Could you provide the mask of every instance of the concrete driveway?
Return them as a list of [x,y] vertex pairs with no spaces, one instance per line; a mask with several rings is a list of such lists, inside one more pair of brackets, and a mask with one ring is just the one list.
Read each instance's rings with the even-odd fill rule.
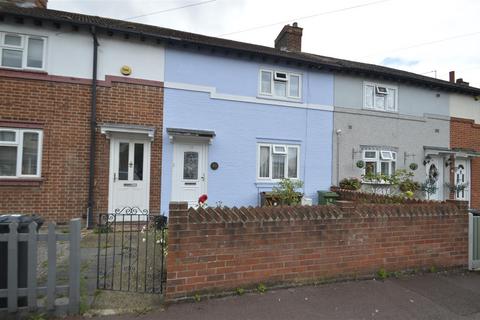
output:
[[404,277],[382,281],[373,280],[337,283],[333,284],[270,291],[264,294],[248,294],[241,296],[208,300],[197,303],[185,303],[172,305],[165,310],[159,310],[143,315],[130,315],[109,317],[112,319],[180,319],[184,320],[247,319],[277,320],[312,319],[464,319],[480,319],[480,273],[464,273],[444,274],[440,273]]

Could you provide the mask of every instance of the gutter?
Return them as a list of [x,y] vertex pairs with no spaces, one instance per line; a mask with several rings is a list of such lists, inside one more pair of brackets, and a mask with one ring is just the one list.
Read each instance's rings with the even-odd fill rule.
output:
[[93,207],[94,209],[94,192],[95,170],[95,160],[96,138],[96,126],[97,90],[97,81],[98,47],[99,45],[97,37],[96,30],[95,26],[91,26],[90,31],[92,35],[93,45],[93,67],[92,72],[91,95],[91,110],[90,133],[91,133],[90,140],[89,169],[89,184],[88,197],[87,220],[87,229],[93,228],[94,222]]

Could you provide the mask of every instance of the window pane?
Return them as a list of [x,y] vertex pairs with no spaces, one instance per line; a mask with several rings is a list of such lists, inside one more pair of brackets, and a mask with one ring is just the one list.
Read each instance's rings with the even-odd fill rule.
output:
[[3,49],[2,53],[2,66],[20,68],[22,67],[22,51],[15,50]]
[[25,132],[23,135],[23,140],[22,163],[22,175],[36,175],[37,173],[38,154],[39,134],[31,132]]
[[264,178],[268,178],[269,176],[270,155],[270,147],[266,146],[261,146],[260,149],[260,154],[259,173],[259,177]]
[[390,162],[381,162],[381,174],[386,175],[390,175]]
[[394,161],[392,162],[391,163],[391,173],[394,174],[396,170],[396,162]]
[[183,175],[183,179],[188,180],[197,180],[198,178],[198,168],[199,156],[198,152],[185,152],[184,155],[184,164]]
[[15,35],[5,35],[4,39],[4,43],[5,45],[14,46],[21,46],[21,36]]
[[12,131],[0,131],[0,141],[3,142],[15,142],[16,140],[16,133]]
[[271,94],[271,89],[272,73],[268,71],[262,71],[261,74],[261,93],[264,93]]
[[43,66],[43,46],[44,40],[42,39],[29,38],[28,43],[27,62],[27,66],[29,67],[38,68],[42,68]]
[[293,148],[289,147],[288,150],[288,178],[297,178],[298,176],[297,160],[298,156],[297,152],[297,148]]
[[395,100],[396,90],[394,89],[388,89],[388,93],[386,99],[387,97],[386,104],[386,109],[392,111],[393,111],[396,109],[395,106]]
[[272,157],[272,178],[275,179],[281,179],[285,177],[285,167],[286,155],[273,154]]
[[374,86],[366,86],[365,89],[365,107],[369,108],[373,108]]
[[144,157],[144,144],[142,143],[136,143],[134,146],[134,180],[143,180]]
[[285,97],[286,95],[286,91],[287,85],[286,87],[286,82],[282,81],[274,81],[274,87],[275,95],[278,96]]
[[374,159],[376,158],[376,151],[365,151],[365,158]]
[[129,143],[120,143],[119,146],[119,166],[118,179],[121,180],[128,180],[129,154]]
[[375,108],[381,109],[385,109],[385,95],[375,95]]
[[290,78],[290,96],[295,97],[299,97],[300,95],[300,91],[299,93],[300,87],[300,77],[296,75],[291,75]]
[[366,175],[371,174],[376,174],[377,169],[376,168],[376,162],[366,162],[365,167],[365,173]]
[[17,147],[15,146],[0,146],[0,176],[16,176],[17,162]]

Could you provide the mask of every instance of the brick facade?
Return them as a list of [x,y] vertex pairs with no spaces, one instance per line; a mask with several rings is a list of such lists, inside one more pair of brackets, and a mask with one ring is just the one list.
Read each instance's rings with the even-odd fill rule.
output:
[[253,288],[260,283],[271,285],[285,285],[316,282],[332,278],[354,278],[374,275],[382,267],[389,271],[431,267],[444,268],[467,265],[468,217],[464,203],[424,203],[403,205],[357,204],[353,206],[274,207],[264,208],[212,208],[204,210],[187,209],[186,203],[170,203],[169,246],[167,260],[167,282],[166,297],[170,300],[184,299],[195,294],[213,294],[233,291],[237,288]]
[[[450,142],[451,148],[455,148],[468,149],[476,151],[480,151],[480,124],[475,124],[474,120],[457,118],[451,117],[451,126],[450,133],[451,137]],[[471,207],[473,208],[480,209],[480,158],[473,158],[471,161],[470,185],[471,195]],[[454,181],[453,172],[450,181]]]
[[[50,76],[43,74],[0,70],[0,125],[13,127],[24,126],[42,127],[44,131],[42,169],[42,180],[18,182],[9,180],[0,180],[0,213],[36,213],[50,220],[65,222],[74,217],[86,216],[88,196],[91,93],[91,87],[88,79],[78,79]],[[161,82],[146,81],[125,78],[107,77],[107,81],[99,81],[97,96],[97,123],[112,123],[150,126],[156,129],[151,151],[150,210],[157,213],[160,209],[160,196],[163,108],[163,86]],[[109,152],[109,140],[97,130],[96,160],[95,169],[95,205],[94,212],[108,212]]]

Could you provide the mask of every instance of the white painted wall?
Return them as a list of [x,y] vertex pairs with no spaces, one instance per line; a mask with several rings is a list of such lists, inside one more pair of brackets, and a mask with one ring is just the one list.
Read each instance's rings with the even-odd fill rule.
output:
[[450,94],[450,99],[449,103],[450,107],[450,116],[453,117],[468,119],[471,119],[475,121],[475,123],[480,124],[480,99],[476,100],[471,96],[460,94]]
[[[70,26],[63,26],[58,30],[48,26],[36,27],[27,20],[23,25],[11,23],[8,20],[0,24],[0,31],[3,31],[47,37],[47,51],[46,72],[51,75],[90,79],[92,74],[92,58],[93,52],[92,37],[86,29],[76,32],[72,31]],[[99,35],[98,80],[105,80],[106,75],[122,76],[120,70],[123,65],[129,65],[132,69],[132,74],[128,77],[149,80],[164,81],[165,50],[163,46],[154,43],[150,40],[143,42],[137,39],[125,39],[120,35],[109,36],[105,35]]]

